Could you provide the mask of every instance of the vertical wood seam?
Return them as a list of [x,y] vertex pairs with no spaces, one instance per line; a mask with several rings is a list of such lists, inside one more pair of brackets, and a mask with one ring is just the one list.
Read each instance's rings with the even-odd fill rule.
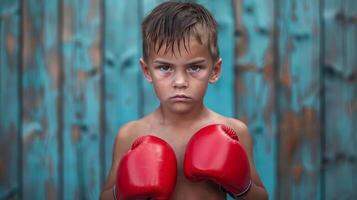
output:
[[63,117],[64,117],[63,113],[65,108],[63,107],[64,103],[64,68],[63,70],[64,65],[63,44],[63,39],[62,35],[64,34],[63,23],[63,13],[64,9],[63,0],[58,0],[57,5],[58,3],[58,21],[57,50],[59,67],[58,82],[58,92],[59,90],[57,104],[58,126],[57,132],[58,146],[58,155],[59,153],[58,160],[58,175],[59,179],[58,188],[58,194],[57,192],[58,199],[63,199],[64,195],[64,177],[63,173],[64,167],[64,158],[63,147],[64,143],[63,140],[64,122]]
[[280,32],[279,26],[280,12],[280,0],[274,0],[273,11],[273,18],[274,16],[273,23],[274,30],[273,39],[273,44],[274,62],[273,60],[274,66],[274,84],[275,96],[274,103],[276,115],[276,125],[277,123],[276,132],[277,130],[276,137],[276,151],[277,165],[276,172],[277,176],[276,183],[275,195],[276,199],[280,199],[280,189],[281,179],[280,181],[281,175],[280,169],[281,163],[280,154],[281,144],[280,140],[281,134],[280,126],[281,120],[281,114],[279,104],[280,106],[280,91],[279,76],[280,62],[279,57],[280,53],[279,48],[279,40],[278,40]]
[[233,66],[233,96],[232,94],[233,102],[233,116],[236,118],[238,118],[238,87],[236,83],[237,77],[238,77],[237,72],[237,59],[236,57],[238,53],[238,45],[236,33],[238,29],[238,22],[237,16],[238,18],[237,3],[239,3],[235,0],[232,0],[231,2],[233,13],[234,35],[234,39]]
[[325,55],[325,46],[324,42],[325,40],[325,36],[324,32],[325,26],[323,18],[324,4],[324,0],[319,0],[319,13],[320,35],[320,50],[319,54],[320,76],[319,84],[320,84],[320,135],[320,188],[320,196],[321,200],[325,199],[325,166],[324,162],[325,148],[326,141],[325,140],[325,124],[326,120],[325,113],[325,83],[324,85],[325,77],[324,65]]
[[106,129],[106,125],[105,104],[106,100],[105,91],[105,81],[106,83],[105,74],[105,61],[106,57],[105,48],[105,32],[106,34],[105,28],[106,28],[105,24],[106,20],[105,15],[106,17],[105,10],[106,0],[102,0],[99,6],[100,6],[100,15],[101,19],[100,26],[100,31],[101,37],[100,35],[101,61],[100,66],[101,66],[99,70],[100,72],[100,80],[99,84],[100,92],[99,107],[100,105],[100,128],[99,126],[100,134],[100,141],[99,154],[100,158],[99,159],[101,164],[100,167],[100,187],[102,188],[104,184],[106,176],[105,175],[106,164],[105,160],[107,159],[105,153],[105,137],[107,136]]
[[18,189],[18,197],[19,199],[23,199],[23,175],[22,171],[23,163],[23,153],[22,155],[23,149],[22,143],[23,121],[22,119],[23,115],[23,97],[22,93],[23,89],[23,82],[22,77],[24,65],[24,11],[24,7],[25,3],[23,2],[26,0],[20,0],[20,4],[19,13],[20,17],[19,22],[19,31],[18,35],[19,45],[19,56],[18,54],[19,59],[18,66],[17,65],[18,69],[17,85],[19,102],[18,103],[18,124],[17,143],[18,147],[17,164],[18,164],[17,168],[17,172],[18,176],[17,175]]

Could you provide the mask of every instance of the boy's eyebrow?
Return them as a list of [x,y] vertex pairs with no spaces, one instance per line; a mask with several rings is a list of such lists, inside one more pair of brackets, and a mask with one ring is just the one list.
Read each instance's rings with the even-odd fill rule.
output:
[[[188,61],[185,65],[199,64],[202,63],[206,62],[206,59],[202,58],[197,58],[199,59],[194,59],[190,61]],[[163,64],[167,64],[171,65],[173,64],[168,61],[159,59],[157,59],[153,61],[155,62],[153,63]]]

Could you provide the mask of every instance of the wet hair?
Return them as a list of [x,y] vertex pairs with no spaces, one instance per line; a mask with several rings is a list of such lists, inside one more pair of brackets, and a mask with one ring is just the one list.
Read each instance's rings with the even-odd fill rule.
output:
[[165,2],[159,5],[150,12],[144,19],[142,23],[143,53],[143,57],[146,61],[152,50],[158,53],[162,47],[165,47],[165,53],[170,50],[175,54],[174,50],[176,46],[180,50],[180,44],[183,44],[186,51],[188,51],[190,38],[196,39],[201,45],[206,45],[209,50],[213,60],[217,60],[219,57],[219,51],[217,41],[217,22],[209,11],[201,5],[191,2],[180,2],[168,1],[170,2]]

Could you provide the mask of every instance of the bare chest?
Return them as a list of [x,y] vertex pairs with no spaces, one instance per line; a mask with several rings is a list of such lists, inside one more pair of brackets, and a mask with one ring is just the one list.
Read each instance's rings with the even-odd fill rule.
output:
[[192,130],[191,132],[186,132],[184,133],[176,132],[175,136],[168,133],[164,135],[165,134],[157,134],[157,136],[163,139],[170,144],[174,151],[176,155],[177,161],[177,180],[175,189],[173,195],[171,199],[176,200],[182,200],[180,199],[189,200],[195,200],[204,199],[211,200],[209,199],[216,200],[221,200],[225,199],[225,194],[221,191],[219,189],[218,185],[214,184],[213,182],[207,181],[193,182],[189,180],[185,177],[183,167],[185,152],[187,144],[192,136],[196,130]]
[[193,132],[188,132],[184,134],[178,134],[180,133],[174,134],[170,134],[170,133],[163,135],[165,134],[160,135],[159,133],[158,136],[163,139],[168,143],[170,144],[170,145],[173,149],[176,155],[178,171],[179,174],[183,172],[183,164],[186,147],[189,140],[193,134]]

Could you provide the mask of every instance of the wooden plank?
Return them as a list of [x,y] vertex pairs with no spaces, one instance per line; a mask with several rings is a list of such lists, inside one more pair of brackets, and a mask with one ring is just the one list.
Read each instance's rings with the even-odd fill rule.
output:
[[100,139],[101,135],[100,130],[100,103],[101,95],[100,86],[101,46],[100,41],[101,37],[100,22],[101,24],[100,0],[81,1],[63,0],[63,28],[62,37],[63,47],[62,51],[63,55],[64,83],[64,117],[63,140],[63,199],[97,199],[100,192]]
[[20,198],[19,191],[21,188],[21,182],[18,181],[22,177],[18,174],[19,166],[19,153],[20,121],[20,110],[19,87],[19,74],[20,40],[19,36],[20,30],[19,1],[2,1],[0,4],[0,199],[16,199]]
[[275,88],[275,80],[276,66],[274,66],[275,51],[274,46],[274,0],[262,1],[254,0],[256,1],[234,1],[236,24],[236,47],[235,54],[236,78],[235,82],[236,86],[236,109],[238,118],[244,121],[248,126],[253,139],[254,144],[253,148],[255,164],[259,174],[268,192],[270,199],[275,199],[276,195],[275,192],[277,188],[277,174],[276,172],[278,160],[277,153],[277,128],[275,100],[276,89]]
[[23,158],[22,162],[23,184],[23,197],[27,199],[57,199],[58,195],[59,180],[58,169],[58,152],[57,129],[58,127],[57,120],[58,111],[56,106],[58,99],[58,81],[59,73],[57,33],[58,35],[58,16],[57,1],[41,1],[41,3],[35,0],[25,0],[23,3],[23,25],[23,49],[22,84],[22,116],[22,150]]
[[140,107],[143,102],[140,85],[142,80],[140,69],[139,60],[141,52],[141,44],[139,40],[140,34],[140,13],[138,12],[140,0],[127,1],[107,0],[105,3],[105,24],[104,47],[105,61],[104,65],[105,75],[105,116],[106,120],[105,147],[105,169],[106,175],[109,171],[111,166],[112,156],[112,150],[115,137],[119,128],[125,123],[132,120],[138,119],[140,115]]
[[319,15],[319,1],[313,1],[305,0],[301,1],[293,0],[279,1],[278,19],[279,33],[278,41],[279,47],[278,61],[279,65],[279,82],[278,89],[279,121],[280,125],[279,130],[279,169],[278,173],[279,179],[279,199],[320,199],[320,125],[320,98],[319,94],[320,88],[320,81],[319,76],[320,72],[319,51],[320,44],[319,37],[320,32]]
[[326,0],[323,9],[324,31],[324,74],[325,94],[324,98],[325,108],[325,132],[324,161],[325,191],[324,196],[328,199],[357,199],[357,193],[355,189],[357,175],[356,171],[357,167],[357,153],[355,149],[357,142],[356,132],[357,128],[357,65],[356,49],[357,33],[356,21],[353,23],[352,17],[357,15],[357,2],[352,0],[348,1]]
[[328,74],[325,80],[326,92],[325,100],[326,110],[326,118],[325,131],[326,129],[324,164],[325,186],[325,194],[326,199],[354,199],[357,197],[357,193],[355,188],[356,184],[356,157],[357,159],[355,148],[357,144],[356,134],[357,114],[356,104],[357,100],[357,92],[356,81],[344,81],[336,77],[332,74]]

